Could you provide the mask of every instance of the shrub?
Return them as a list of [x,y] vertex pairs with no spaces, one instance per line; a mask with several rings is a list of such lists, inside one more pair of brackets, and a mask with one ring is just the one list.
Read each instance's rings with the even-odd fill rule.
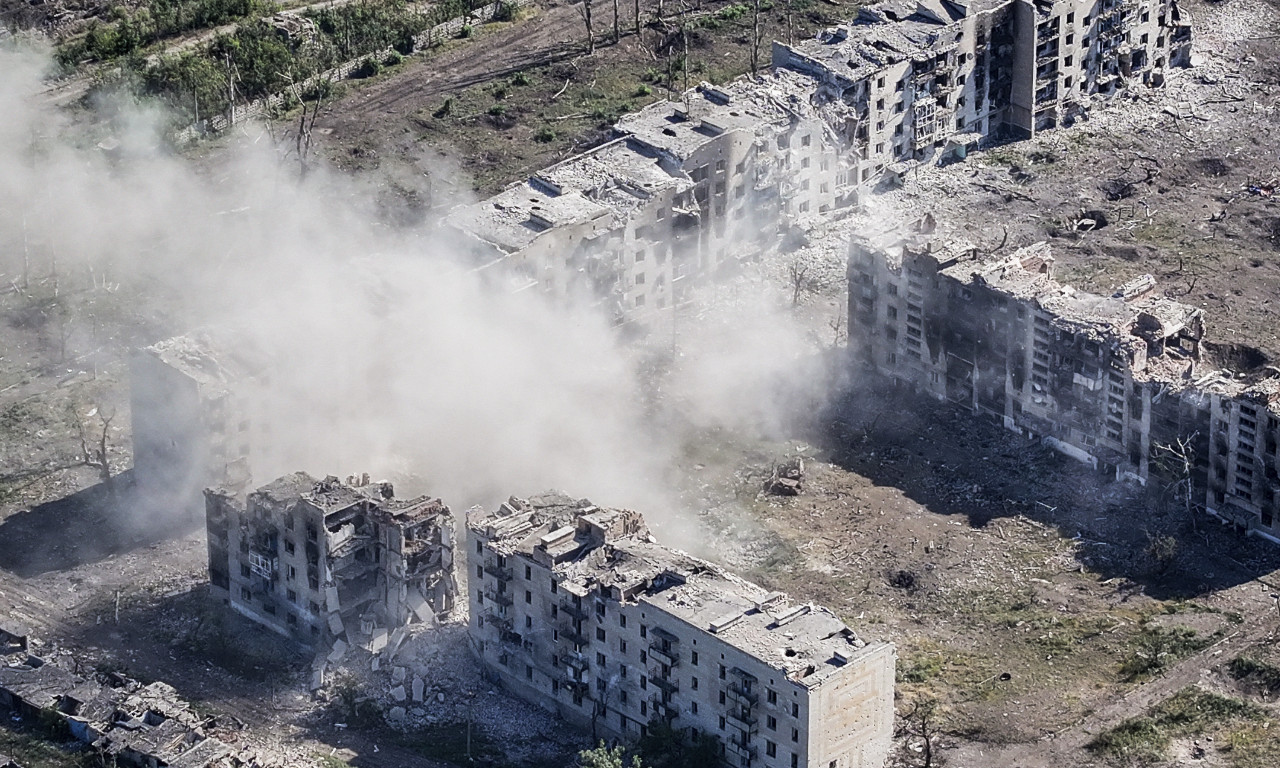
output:
[[513,77],[511,81],[512,85],[517,86],[527,86],[531,83],[531,79],[527,73],[523,71],[518,71]]
[[403,63],[404,57],[397,51],[393,50],[383,59],[382,64],[385,67],[393,67],[398,66]]
[[634,94],[635,97],[646,97],[652,95],[652,89],[646,84],[641,84],[636,90]]
[[501,117],[505,116],[507,110],[504,104],[494,104],[488,109],[488,114],[495,117]]
[[517,18],[519,10],[518,6],[514,3],[510,2],[500,2],[492,17],[493,21],[504,22],[514,21]]
[[371,58],[365,58],[352,73],[351,77],[360,79],[372,77],[378,74],[381,70],[381,65],[376,61]]
[[556,138],[556,132],[548,126],[543,126],[536,131],[533,137],[535,141],[542,143],[548,143],[553,142]]
[[464,24],[458,31],[457,36],[458,38],[462,39],[471,38],[473,31],[471,25]]

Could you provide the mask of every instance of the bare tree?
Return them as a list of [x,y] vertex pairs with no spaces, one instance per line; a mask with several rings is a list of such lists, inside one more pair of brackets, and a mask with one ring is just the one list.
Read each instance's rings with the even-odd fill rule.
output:
[[615,44],[619,43],[621,38],[620,15],[619,0],[612,0],[613,10],[613,40]]
[[587,39],[587,53],[592,55],[595,51],[595,44],[592,13],[592,6],[593,0],[583,0],[578,6],[578,12],[584,23]]
[[1196,461],[1194,442],[1199,433],[1193,433],[1189,436],[1175,438],[1172,442],[1154,445],[1151,458],[1160,474],[1172,478],[1172,482],[1163,489],[1163,493],[1172,494],[1173,499],[1182,505],[1184,512],[1191,523],[1193,531],[1199,531],[1194,510],[1194,485],[1192,473]]
[[847,331],[845,325],[845,309],[843,303],[840,306],[837,316],[829,321],[828,326],[833,330],[833,338],[832,345],[833,349],[838,347],[847,337]]
[[753,74],[757,73],[759,69],[759,53],[761,38],[761,0],[753,0],[753,24],[751,58],[751,69]]
[[115,415],[114,409],[109,413],[101,406],[89,412],[88,417],[98,416],[100,430],[96,430],[94,435],[90,435],[84,419],[76,411],[76,418],[81,446],[81,458],[84,465],[98,469],[100,479],[110,495],[115,496],[114,482],[109,459],[109,430]]
[[792,307],[798,306],[802,292],[810,287],[809,273],[812,265],[798,257],[788,265],[788,273],[793,290],[792,301]]
[[639,39],[641,32],[641,13],[640,0],[634,0],[634,32]]
[[910,709],[900,716],[894,735],[902,741],[892,763],[895,768],[940,768],[946,764],[945,757],[937,752],[938,742],[942,733],[939,724],[940,719],[936,698],[921,696],[913,701]]

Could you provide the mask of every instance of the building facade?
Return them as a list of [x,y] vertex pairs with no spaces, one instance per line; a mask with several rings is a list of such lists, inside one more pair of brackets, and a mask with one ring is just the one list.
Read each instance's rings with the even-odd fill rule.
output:
[[854,239],[849,260],[849,337],[854,366],[872,369],[996,421],[1093,466],[1109,477],[1184,482],[1195,505],[1250,531],[1270,537],[1280,535],[1277,523],[1277,444],[1280,440],[1280,374],[1272,369],[1215,370],[1204,337],[1203,311],[1157,294],[1155,280],[1145,275],[1106,297],[1077,291],[1052,279],[1053,255],[1043,242],[1002,257],[988,257],[969,244],[935,237],[932,222],[926,218],[909,229]]
[[320,481],[300,472],[279,479],[249,494],[245,501],[233,492],[206,490],[209,569],[211,586],[235,611],[306,646],[339,639],[377,651],[388,642],[389,633],[414,621],[429,622],[453,607],[456,590],[453,559],[454,517],[438,499],[424,497],[397,501],[389,484],[351,478],[346,484],[331,476]]
[[145,501],[197,519],[203,510],[201,491],[206,487],[243,488],[249,483],[252,424],[237,392],[243,390],[254,366],[243,357],[227,353],[233,347],[207,331],[168,339],[136,352],[130,360],[132,433],[135,481]]
[[613,141],[550,167],[484,201],[454,209],[447,219],[448,228],[473,247],[482,270],[494,270],[514,290],[538,290],[562,301],[605,303],[614,320],[657,330],[669,322],[673,307],[685,301],[685,287],[694,279],[711,275],[773,242],[790,221],[851,204],[852,198],[842,194],[840,153],[820,112],[813,105],[813,79],[785,70],[754,81],[744,78],[719,88],[704,83],[677,102],[660,101],[619,119]]
[[598,508],[555,492],[527,499],[512,499],[491,513],[477,508],[468,515],[470,635],[474,650],[489,675],[516,694],[600,735],[633,740],[661,721],[686,734],[700,733],[718,739],[724,765],[793,768],[881,768],[888,753],[892,732],[895,653],[892,644],[863,640],[823,607],[793,604],[785,597],[735,577],[709,563],[655,544],[637,512]]

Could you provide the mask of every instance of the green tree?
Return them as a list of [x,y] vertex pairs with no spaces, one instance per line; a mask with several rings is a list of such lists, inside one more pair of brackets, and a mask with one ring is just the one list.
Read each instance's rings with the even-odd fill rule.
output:
[[625,749],[620,746],[610,747],[606,746],[605,741],[601,741],[596,749],[586,750],[579,753],[578,763],[581,768],[644,768],[638,756],[633,756],[629,764],[625,760]]

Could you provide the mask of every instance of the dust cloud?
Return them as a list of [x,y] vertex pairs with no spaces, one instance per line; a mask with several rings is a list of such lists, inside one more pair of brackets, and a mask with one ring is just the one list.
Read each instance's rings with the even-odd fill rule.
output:
[[364,472],[401,481],[401,491],[437,494],[457,510],[554,487],[605,505],[638,508],[661,539],[678,543],[694,530],[671,483],[689,428],[773,428],[773,384],[804,342],[794,322],[761,306],[733,309],[679,331],[680,354],[664,388],[680,406],[679,419],[655,419],[640,354],[621,342],[601,312],[553,305],[535,292],[513,293],[487,284],[463,262],[463,247],[430,231],[385,226],[372,214],[374,194],[342,175],[318,166],[300,179],[297,161],[262,128],[250,127],[213,158],[178,158],[159,141],[164,115],[136,104],[110,102],[111,132],[87,137],[41,95],[46,56],[8,51],[0,56],[0,270],[4,283],[57,270],[63,291],[111,289],[116,300],[155,322],[149,342],[201,326],[229,326],[246,335],[245,346],[270,362],[269,384],[250,394],[254,421],[270,425],[270,437],[253,445],[255,484],[300,468],[317,475]]

